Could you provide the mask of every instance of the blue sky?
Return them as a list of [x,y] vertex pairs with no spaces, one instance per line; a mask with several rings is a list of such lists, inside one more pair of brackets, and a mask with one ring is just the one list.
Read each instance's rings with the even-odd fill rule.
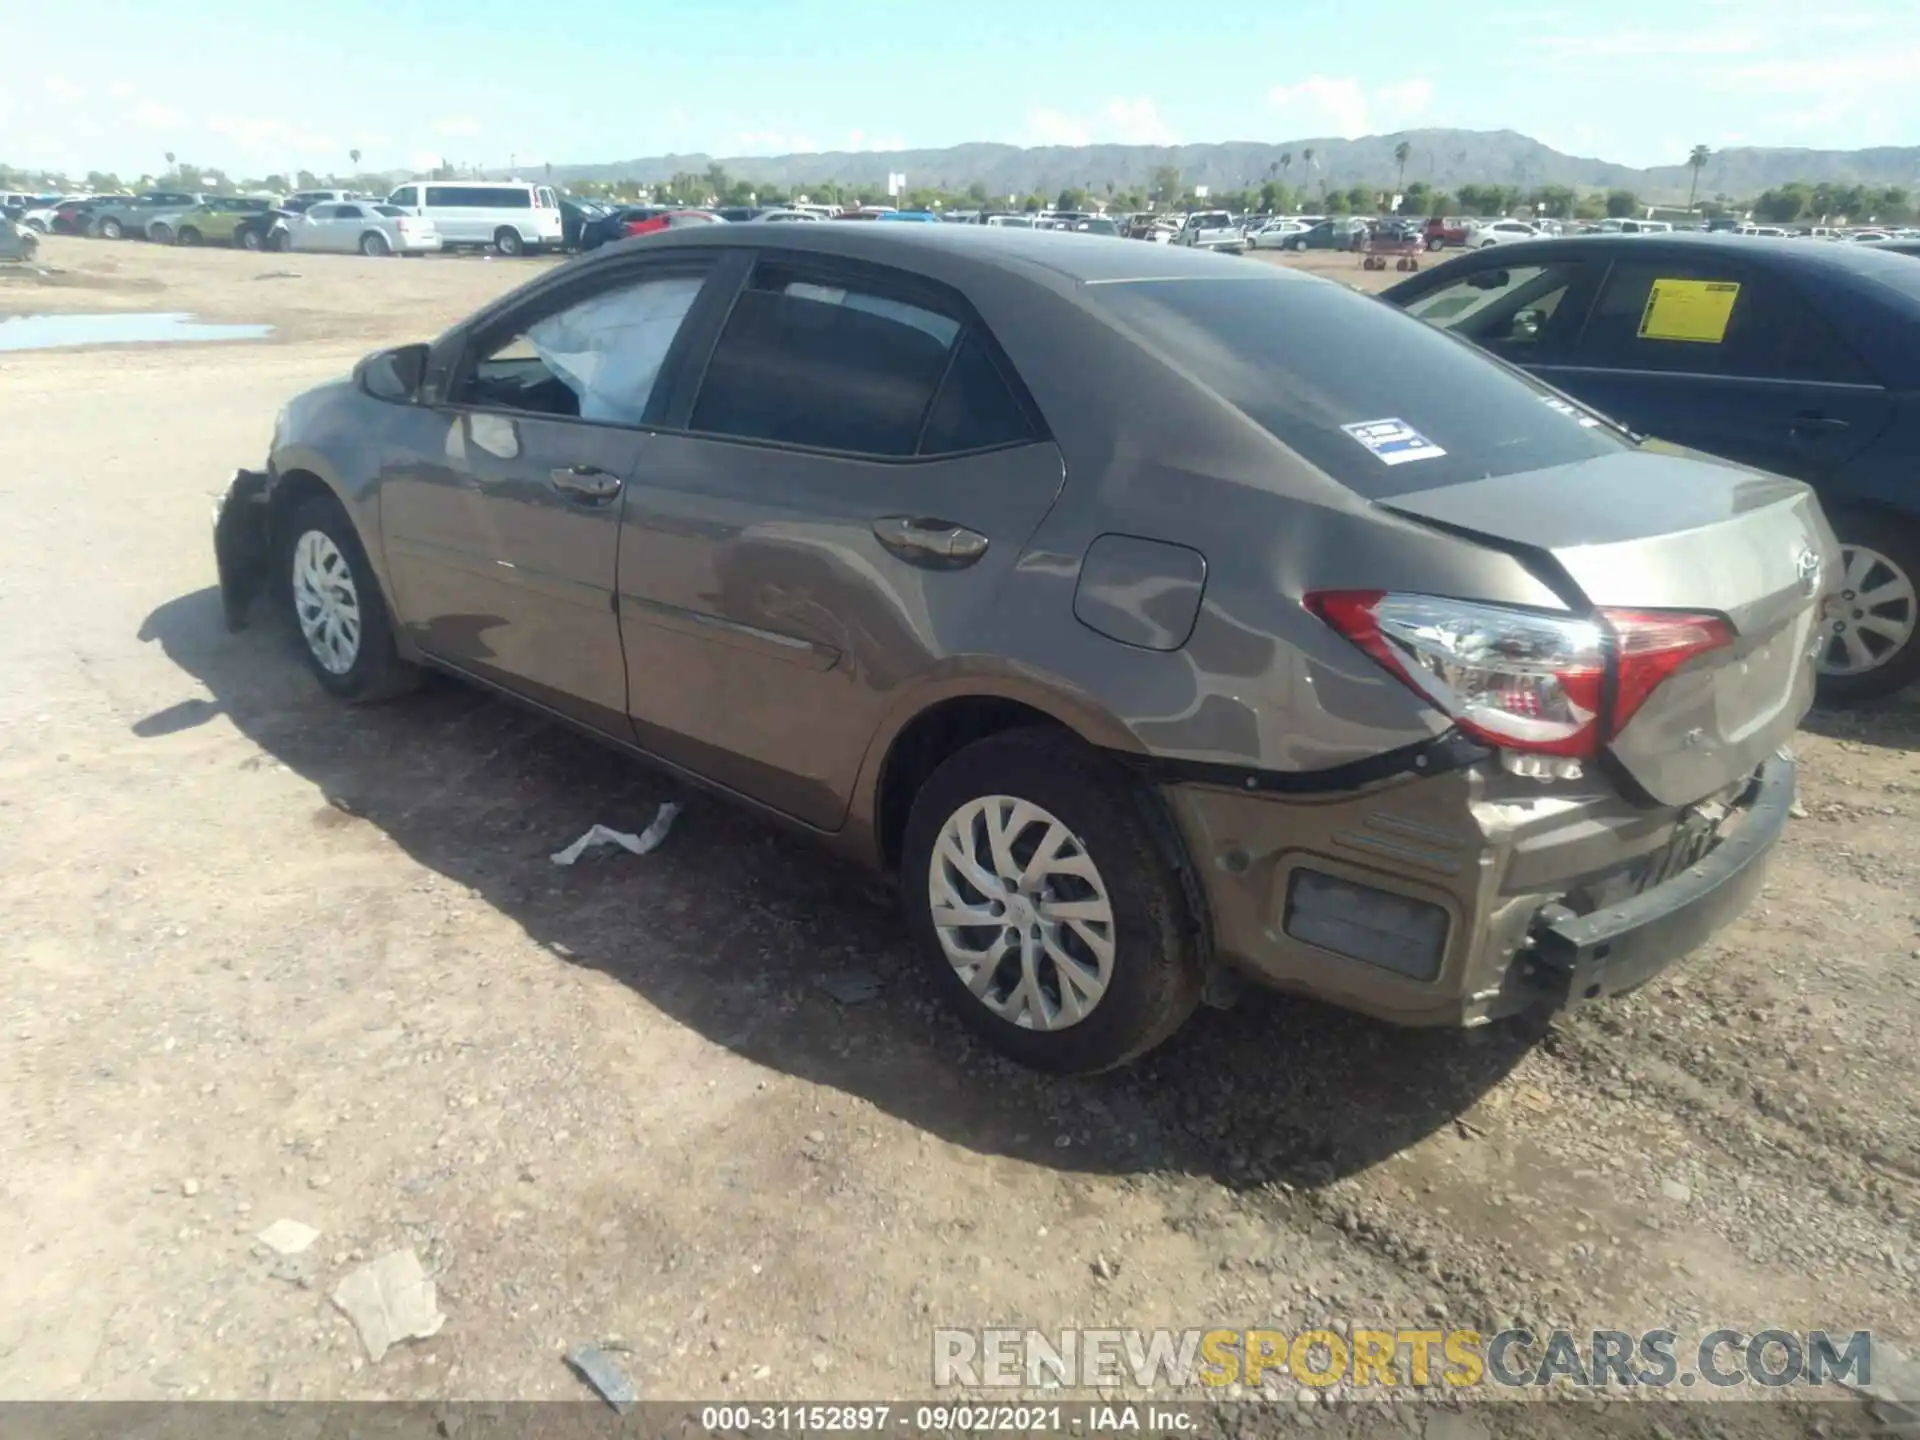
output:
[[1808,7],[1777,0],[1608,0],[1604,3],[1396,0],[1201,5],[1182,0],[967,0],[944,5],[881,0],[709,0],[673,6],[616,0],[324,0],[311,4],[256,0],[22,0],[26,12],[6,27],[7,82],[0,86],[0,162],[136,175],[164,168],[164,153],[238,173],[346,169],[354,147],[370,170],[472,164],[608,161],[675,151],[727,155],[941,146],[977,139],[1017,143],[1277,141],[1431,126],[1521,130],[1563,150],[1639,165],[1680,162],[1693,142],[1840,148],[1920,142],[1920,5],[1911,0],[1840,0]]

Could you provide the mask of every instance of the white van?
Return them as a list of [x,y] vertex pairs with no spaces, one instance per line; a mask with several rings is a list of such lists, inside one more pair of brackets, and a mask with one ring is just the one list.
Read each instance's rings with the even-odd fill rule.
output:
[[520,182],[413,181],[395,188],[386,201],[412,215],[431,219],[445,246],[493,246],[504,256],[562,246],[563,220],[552,188]]

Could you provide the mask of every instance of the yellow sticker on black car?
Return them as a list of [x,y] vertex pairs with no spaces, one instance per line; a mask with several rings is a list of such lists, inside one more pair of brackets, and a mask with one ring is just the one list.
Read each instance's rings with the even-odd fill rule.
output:
[[1722,344],[1740,288],[1739,283],[1663,278],[1654,280],[1637,332],[1640,339]]

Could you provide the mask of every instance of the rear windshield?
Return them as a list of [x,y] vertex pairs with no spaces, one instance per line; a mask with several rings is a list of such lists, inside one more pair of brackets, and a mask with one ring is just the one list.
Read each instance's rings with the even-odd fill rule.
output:
[[1089,285],[1086,291],[1113,319],[1338,482],[1370,500],[1579,461],[1631,447],[1631,443],[1476,349],[1375,299],[1330,282],[1276,274],[1239,278],[1145,281]]

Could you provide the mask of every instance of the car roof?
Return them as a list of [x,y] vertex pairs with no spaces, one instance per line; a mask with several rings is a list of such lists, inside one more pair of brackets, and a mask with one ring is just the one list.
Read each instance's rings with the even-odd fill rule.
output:
[[1904,279],[1900,272],[1882,268],[1896,262],[1883,252],[1886,247],[1860,243],[1811,245],[1785,237],[1753,237],[1724,232],[1669,231],[1638,235],[1606,233],[1553,237],[1502,248],[1503,261],[1543,254],[1553,256],[1590,254],[1685,257],[1723,254],[1763,268],[1808,268],[1851,277],[1878,278],[1891,275]]
[[768,246],[899,267],[953,283],[970,271],[988,269],[1075,284],[1198,278],[1250,278],[1261,275],[1291,276],[1293,272],[1181,247],[1083,245],[1061,239],[1062,232],[973,225],[848,225],[799,226],[781,230],[776,242],[760,226],[691,226],[659,235],[638,237],[606,248],[609,253],[628,253],[640,247]]

